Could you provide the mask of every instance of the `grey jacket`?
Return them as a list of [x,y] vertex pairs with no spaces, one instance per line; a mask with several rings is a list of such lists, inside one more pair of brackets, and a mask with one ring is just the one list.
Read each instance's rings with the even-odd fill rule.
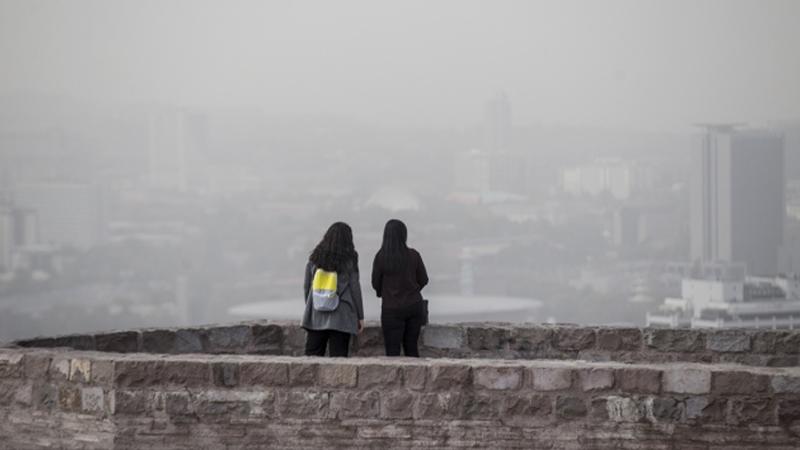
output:
[[301,326],[306,329],[315,330],[335,330],[352,334],[357,334],[357,326],[358,320],[363,320],[364,315],[358,267],[353,263],[349,263],[346,268],[337,273],[337,290],[341,302],[335,311],[325,312],[314,310],[311,299],[311,284],[316,267],[309,261],[306,266],[305,272],[304,287],[305,308]]

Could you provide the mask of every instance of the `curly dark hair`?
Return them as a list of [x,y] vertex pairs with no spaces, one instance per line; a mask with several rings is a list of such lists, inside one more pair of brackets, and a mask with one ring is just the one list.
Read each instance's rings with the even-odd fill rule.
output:
[[343,222],[336,222],[330,226],[321,240],[311,253],[309,259],[314,265],[327,271],[336,272],[345,268],[347,264],[351,262],[357,267],[358,263],[358,255],[354,247],[352,230],[350,226]]

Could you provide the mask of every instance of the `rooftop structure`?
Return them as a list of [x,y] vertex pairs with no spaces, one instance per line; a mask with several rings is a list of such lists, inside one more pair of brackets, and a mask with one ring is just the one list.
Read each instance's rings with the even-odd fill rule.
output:
[[747,277],[742,279],[730,278],[706,279],[687,278],[682,281],[681,298],[667,298],[656,313],[647,313],[646,324],[650,326],[705,328],[725,328],[729,327],[746,328],[789,329],[800,328],[800,278],[784,278]]

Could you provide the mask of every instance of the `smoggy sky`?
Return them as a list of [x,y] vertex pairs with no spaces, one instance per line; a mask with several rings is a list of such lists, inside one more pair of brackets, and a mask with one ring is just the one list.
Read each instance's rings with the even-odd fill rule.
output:
[[513,103],[515,124],[571,124],[631,128],[672,129],[703,121],[759,121],[800,117],[800,1],[665,0],[543,1],[324,1],[72,1],[0,0],[0,95],[22,92],[41,92],[92,101],[164,102],[192,106],[256,105],[269,113],[298,115],[331,113],[397,126],[460,126],[480,121],[481,103],[502,88]]

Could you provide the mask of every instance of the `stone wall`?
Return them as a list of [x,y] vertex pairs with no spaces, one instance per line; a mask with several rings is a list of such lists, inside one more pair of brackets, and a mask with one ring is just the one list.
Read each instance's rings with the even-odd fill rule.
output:
[[[428,357],[516,359],[544,359],[633,362],[642,363],[679,362],[735,363],[753,366],[792,367],[800,366],[800,331],[782,330],[746,330],[742,329],[706,330],[640,328],[583,327],[563,325],[523,325],[480,323],[476,324],[438,324],[425,326],[421,342],[421,354]],[[299,355],[303,353],[305,333],[295,322],[268,322],[264,321],[224,326],[210,326],[180,329],[151,329],[32,339],[16,343],[23,347],[69,347],[74,349],[129,353],[134,352],[180,354],[186,353]],[[371,323],[355,343],[355,356],[377,356],[383,354],[383,340],[378,324]]]
[[[0,350],[0,449],[123,449],[156,448],[180,449],[456,447],[578,449],[738,449],[753,448],[792,449],[800,447],[800,368],[751,367],[729,364],[673,363],[639,364],[604,362],[542,360],[361,358],[341,359],[261,355],[172,355],[137,353],[128,354],[62,349],[20,348]],[[130,339],[121,334],[114,338],[93,337],[96,348]],[[252,342],[251,350],[273,351],[266,342]],[[224,345],[228,340],[208,337],[208,345]],[[145,342],[145,332],[136,346]]]

